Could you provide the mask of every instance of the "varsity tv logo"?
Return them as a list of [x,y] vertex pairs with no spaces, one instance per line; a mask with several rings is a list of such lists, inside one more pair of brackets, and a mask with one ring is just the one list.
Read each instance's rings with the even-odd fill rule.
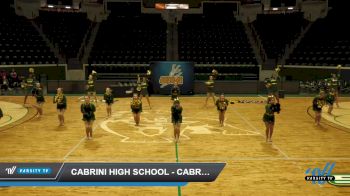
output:
[[5,169],[8,175],[13,175],[17,167],[18,166],[14,166],[11,168],[7,168]]
[[326,163],[326,164],[323,169],[317,168],[315,168],[311,170],[311,168],[308,168],[305,173],[306,175],[311,174],[311,176],[305,176],[305,180],[307,181],[311,181],[314,184],[323,184],[327,182],[332,185],[337,186],[350,186],[350,174],[332,174],[332,170],[334,169],[335,165],[335,163]]

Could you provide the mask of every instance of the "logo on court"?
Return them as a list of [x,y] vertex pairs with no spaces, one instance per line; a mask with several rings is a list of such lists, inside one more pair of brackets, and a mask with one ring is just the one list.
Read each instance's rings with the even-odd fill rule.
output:
[[7,168],[5,169],[7,173],[7,174],[12,175],[13,175],[17,167],[15,166],[11,167],[13,168]]

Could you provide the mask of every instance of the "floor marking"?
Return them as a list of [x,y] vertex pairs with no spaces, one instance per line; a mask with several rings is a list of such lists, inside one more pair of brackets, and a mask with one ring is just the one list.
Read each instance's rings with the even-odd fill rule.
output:
[[[254,126],[248,121],[240,114],[235,110],[233,111],[245,122],[252,128],[256,130],[264,139],[266,137],[258,130],[260,129],[258,129]],[[284,156],[287,158],[288,158],[288,155],[282,151],[279,147],[278,148],[275,144],[271,143],[272,146],[276,149]]]
[[[170,118],[162,117],[165,115],[171,115],[161,110],[153,110],[151,111],[145,111],[143,115],[147,117],[141,117],[142,121],[140,125],[136,127],[134,124],[133,117],[124,118],[124,117],[130,115],[130,111],[120,111],[117,113],[113,114],[111,118],[104,120],[99,126],[105,131],[122,138],[120,141],[124,143],[171,143],[173,140],[165,135],[174,130],[168,127],[172,127],[170,120]],[[207,120],[217,122],[216,116],[212,118],[204,117],[195,118],[187,117],[183,117],[184,121],[182,124],[181,134],[180,137],[183,140],[189,140],[192,138],[185,133],[194,134],[220,134],[232,136],[236,135],[240,136],[251,135],[259,135],[259,133],[251,130],[247,130],[230,124],[231,123],[226,123],[225,127],[214,126],[207,124],[197,125],[201,124],[202,120],[209,121]],[[123,123],[137,130],[132,131],[123,129],[124,130],[118,130],[112,129],[108,127],[108,123],[113,123],[118,124]],[[145,136],[145,139],[132,139],[134,138],[123,133],[129,133],[127,132],[134,133]],[[159,114],[160,116],[153,119],[148,118],[151,112],[157,116]],[[156,133],[150,134],[145,131],[148,130],[156,130]],[[153,139],[151,138],[157,136],[164,136],[162,137]],[[234,129],[236,132],[232,133]],[[203,113],[199,112],[198,114]]]
[[20,104],[4,101],[0,101],[0,108],[2,109],[4,116],[1,120],[0,118],[0,128],[18,121],[25,117],[28,114],[29,110],[21,105]]
[[[64,162],[79,146],[80,146],[82,142],[86,140],[86,136],[85,136],[69,151],[63,158]],[[96,124],[98,124],[97,126],[95,123],[95,125],[92,131],[93,131],[94,134],[95,129],[98,128],[101,122],[100,122]],[[100,119],[99,121],[101,121]]]

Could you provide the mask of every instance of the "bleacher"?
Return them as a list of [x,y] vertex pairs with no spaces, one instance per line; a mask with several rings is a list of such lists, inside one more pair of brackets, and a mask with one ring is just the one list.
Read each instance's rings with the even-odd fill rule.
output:
[[8,7],[2,7],[0,10],[0,64],[16,65],[31,64],[55,64],[58,60],[37,31],[33,26],[29,20],[22,16],[17,16],[12,8]]
[[42,29],[44,33],[50,41],[52,43],[58,47],[61,55],[67,58],[73,58],[77,57],[78,53],[80,47],[84,37],[91,23],[87,18],[86,13],[57,12],[42,10],[40,10],[39,17],[35,20]]
[[294,13],[278,14],[261,14],[257,15],[257,20],[254,21],[253,24],[254,27],[258,33],[259,37],[260,38],[264,49],[268,58],[272,59],[276,59],[281,57],[284,55],[286,46],[288,47],[300,34],[303,28],[307,26],[308,22],[303,17],[303,13],[299,12]]
[[199,64],[257,64],[253,51],[246,34],[242,22],[236,20],[232,13],[223,15],[219,14],[207,14],[202,15],[194,14],[188,14],[184,15],[182,20],[179,24],[179,60],[192,61]]
[[132,64],[143,64],[148,63],[151,61],[161,61],[166,60],[166,22],[162,19],[160,14],[141,14],[140,8],[141,4],[129,4],[115,3],[119,6],[112,6],[116,4],[111,4],[111,12],[107,20],[103,21],[100,26],[94,45],[90,54],[89,63],[96,64],[106,64],[110,63],[115,64],[127,63]]
[[339,64],[346,66],[350,66],[350,31],[346,24],[345,20],[350,16],[347,11],[343,10],[344,11],[333,9],[335,10],[330,10],[327,17],[319,19],[313,23],[311,27],[285,64],[293,65],[320,66],[335,66]]

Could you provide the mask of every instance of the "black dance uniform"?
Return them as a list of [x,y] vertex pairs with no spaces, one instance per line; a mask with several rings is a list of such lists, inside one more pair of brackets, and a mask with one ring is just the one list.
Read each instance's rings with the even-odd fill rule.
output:
[[104,99],[107,105],[112,105],[114,101],[113,98],[114,100],[112,92],[111,94],[109,94],[105,93],[104,95]]
[[142,112],[142,103],[140,99],[135,99],[137,100],[132,99],[131,104],[131,108],[132,112],[137,114],[138,113]]
[[279,113],[280,111],[280,106],[277,102],[277,104],[267,104],[265,107],[265,112],[263,116],[263,121],[269,123],[274,123],[275,121],[275,116],[274,114],[275,112]]
[[45,102],[45,101],[42,88],[37,88],[34,90],[34,94],[36,98],[37,103],[40,104]]
[[328,93],[325,99],[325,102],[329,105],[333,105],[335,101],[335,94],[331,92],[329,93]]
[[221,111],[226,111],[229,103],[230,102],[226,99],[225,98],[222,102],[219,98],[216,102],[217,110],[223,112]]
[[171,108],[172,118],[172,122],[173,124],[182,123],[182,112],[183,108],[181,106],[177,107],[176,106],[172,106]]
[[85,103],[81,104],[81,111],[83,114],[83,119],[81,120],[85,121],[89,121],[87,122],[95,120],[95,116],[94,111],[95,113],[96,109],[94,105],[95,104],[89,103]]
[[174,85],[171,90],[171,100],[173,100],[177,99],[180,94],[180,88],[176,85]]
[[325,99],[320,97],[318,94],[313,100],[313,110],[316,112],[321,112],[322,110],[323,104],[324,106]]
[[66,109],[67,107],[67,103],[65,95],[61,94],[59,95],[55,95],[54,98],[53,102],[57,104],[57,109],[59,110]]
[[147,82],[142,82],[141,85],[141,92],[139,92],[143,95],[148,95],[149,94],[148,91],[148,86]]

